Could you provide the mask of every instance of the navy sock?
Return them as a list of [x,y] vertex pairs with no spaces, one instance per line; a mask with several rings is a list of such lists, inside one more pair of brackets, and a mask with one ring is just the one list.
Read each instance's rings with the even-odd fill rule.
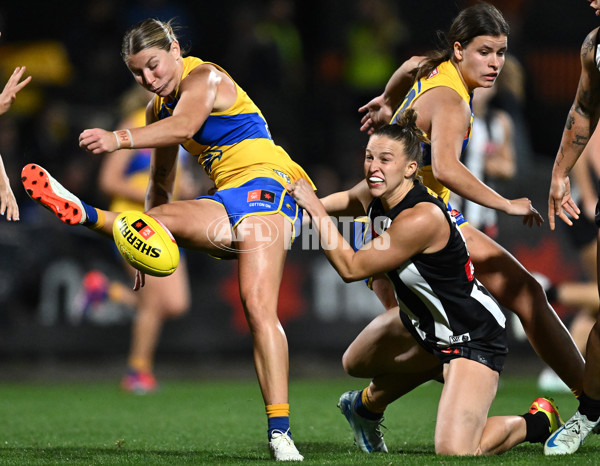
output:
[[357,414],[361,415],[360,416],[370,420],[378,420],[382,418],[383,414],[381,413],[374,413],[365,406],[362,401],[362,392],[357,398],[354,408]]
[[81,203],[85,211],[87,219],[84,223],[85,224],[89,224],[87,223],[93,224],[97,223],[98,219],[98,214],[96,209],[82,201],[81,202]]
[[273,431],[277,430],[283,433],[287,433],[287,435],[291,437],[291,431],[289,425],[289,417],[269,417],[268,420],[268,438],[271,439]]

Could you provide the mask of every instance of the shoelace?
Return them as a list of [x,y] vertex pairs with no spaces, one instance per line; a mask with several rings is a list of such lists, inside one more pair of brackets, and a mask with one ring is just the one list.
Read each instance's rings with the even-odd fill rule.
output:
[[572,421],[566,423],[563,430],[564,433],[559,440],[559,438],[555,439],[567,445],[572,443],[581,441],[580,434],[580,429],[577,421]]

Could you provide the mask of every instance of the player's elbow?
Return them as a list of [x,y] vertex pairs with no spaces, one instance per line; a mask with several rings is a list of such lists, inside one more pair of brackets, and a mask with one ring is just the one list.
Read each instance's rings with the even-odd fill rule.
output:
[[434,178],[444,186],[448,186],[452,182],[453,178],[451,171],[451,167],[449,167],[444,164],[437,163],[432,165],[432,171]]
[[177,135],[177,139],[178,139],[182,142],[188,141],[188,140],[192,139],[198,130],[195,126],[191,125],[182,126],[178,128]]
[[337,270],[340,275],[340,276],[345,283],[351,283],[359,280],[364,277],[362,277],[359,273],[348,268],[347,268],[343,270]]
[[171,130],[171,134],[177,139],[179,143],[182,143],[189,140],[193,138],[196,133],[200,130],[201,126],[193,119],[185,115],[178,115],[177,118],[171,116],[173,125]]

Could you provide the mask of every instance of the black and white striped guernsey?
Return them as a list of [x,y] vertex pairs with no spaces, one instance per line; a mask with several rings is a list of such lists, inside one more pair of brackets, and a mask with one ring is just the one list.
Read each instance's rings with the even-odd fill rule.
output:
[[448,213],[446,205],[442,201],[435,197],[419,182],[415,180],[415,185],[401,202],[385,213],[380,199],[376,199],[369,205],[369,217],[376,230],[371,233],[376,236],[386,229],[401,212],[422,202],[431,202],[441,209],[450,225],[450,238],[445,247],[437,252],[429,254],[417,254],[387,274],[394,286],[397,300],[405,323],[410,322],[426,347],[439,348],[464,345],[473,348],[506,352],[506,348],[500,348],[490,342],[501,333],[505,332],[505,317],[496,301],[474,276],[474,271],[464,239],[454,220]]

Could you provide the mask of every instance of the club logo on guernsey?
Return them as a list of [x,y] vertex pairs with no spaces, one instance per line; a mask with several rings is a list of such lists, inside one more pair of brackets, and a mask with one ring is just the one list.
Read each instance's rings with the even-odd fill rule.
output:
[[[119,230],[123,238],[135,249],[143,254],[153,258],[158,258],[162,252],[160,248],[150,246],[143,241],[131,230],[129,225],[122,219],[119,226]],[[147,239],[156,233],[142,220],[140,219],[135,221],[131,227],[146,239]]]
[[209,176],[212,172],[212,166],[215,161],[220,161],[223,155],[221,150],[214,150],[205,153],[205,154],[200,156],[200,162],[204,169]]

